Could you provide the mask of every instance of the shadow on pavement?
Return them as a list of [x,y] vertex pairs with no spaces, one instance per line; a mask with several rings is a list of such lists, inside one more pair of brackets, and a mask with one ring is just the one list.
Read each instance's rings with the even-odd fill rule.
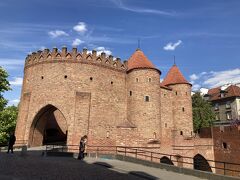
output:
[[13,154],[8,154],[5,152],[0,152],[0,179],[3,180],[13,179],[24,180],[38,180],[42,179],[47,180],[71,180],[100,179],[129,180],[153,179],[157,179],[157,178],[142,172],[129,172],[131,173],[118,172],[113,169],[112,165],[102,162],[96,162],[92,164],[69,157],[63,157],[47,156],[43,155],[43,150],[39,151],[28,151],[23,156],[21,152],[16,152]]
[[103,162],[94,162],[93,164],[101,166],[108,168],[113,168],[113,166],[107,163]]

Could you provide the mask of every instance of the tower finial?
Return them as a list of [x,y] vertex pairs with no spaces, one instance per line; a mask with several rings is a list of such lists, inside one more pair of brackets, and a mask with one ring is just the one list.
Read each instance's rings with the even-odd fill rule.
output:
[[138,38],[138,45],[137,50],[140,50],[140,38]]
[[176,65],[175,56],[174,54],[174,65]]

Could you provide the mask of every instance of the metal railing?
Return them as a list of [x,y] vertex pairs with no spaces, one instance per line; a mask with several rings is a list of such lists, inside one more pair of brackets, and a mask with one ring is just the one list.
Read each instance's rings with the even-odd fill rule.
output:
[[[203,159],[199,159],[197,162],[194,157],[182,156],[170,154],[155,152],[140,149],[136,149],[127,147],[121,147],[122,150],[117,150],[117,153],[125,156],[129,156],[150,161],[153,162],[160,162],[163,157],[167,157],[170,161],[166,162],[161,162],[168,164],[173,165],[169,162],[172,162],[174,166],[175,165],[182,167],[187,167],[192,166],[192,168],[196,167],[199,168],[195,170],[211,171],[213,169],[215,169],[215,172],[219,174],[230,175],[235,175],[240,176],[240,164],[220,161],[211,160]],[[208,170],[208,165],[211,169]]]
[[[212,172],[213,171],[218,174],[228,175],[233,176],[240,176],[240,164],[236,163],[227,162],[211,160],[203,159],[195,159],[194,157],[182,156],[171,154],[156,152],[160,148],[152,147],[137,147],[115,146],[96,146],[88,145],[86,148],[87,153],[95,153],[96,157],[102,154],[122,155],[122,156],[135,158],[152,162],[159,163],[163,163],[171,165],[199,170]],[[53,152],[74,152],[79,153],[79,145],[66,145],[50,144],[46,146],[46,152],[52,151]]]
[[[233,163],[229,162],[219,161],[204,159],[197,159],[193,157],[176,155],[174,154],[161,153],[157,151],[159,151],[159,147],[138,147],[116,146],[107,146],[87,145],[86,148],[87,153],[95,153],[96,157],[100,156],[101,154],[105,154],[120,155],[126,157],[130,157],[147,161],[158,163],[165,163],[170,165],[174,165],[180,167],[189,168],[199,170],[212,171],[218,174],[228,175],[233,176],[240,176],[240,163]],[[45,145],[45,149],[46,153],[49,152],[72,152],[79,153],[79,145],[67,145],[56,143],[50,144]],[[17,141],[14,147],[17,148],[26,147],[26,141],[22,140],[23,141]],[[0,147],[0,153],[2,147],[7,148],[8,144],[2,144]]]

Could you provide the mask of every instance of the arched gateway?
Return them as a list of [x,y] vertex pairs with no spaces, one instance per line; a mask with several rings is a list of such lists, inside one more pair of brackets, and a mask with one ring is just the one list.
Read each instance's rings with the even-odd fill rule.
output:
[[172,160],[165,156],[164,156],[160,159],[160,163],[169,164],[170,165],[174,165],[174,162],[173,164]]
[[195,154],[193,161],[194,159],[194,169],[199,170],[205,171],[212,172],[211,168],[208,162],[202,155],[198,154],[196,156]]
[[39,146],[51,143],[61,143],[65,144],[67,140],[67,123],[65,118],[61,111],[54,106],[52,105],[48,105],[42,108],[41,108],[34,118],[30,129],[29,140],[29,145],[32,146]]

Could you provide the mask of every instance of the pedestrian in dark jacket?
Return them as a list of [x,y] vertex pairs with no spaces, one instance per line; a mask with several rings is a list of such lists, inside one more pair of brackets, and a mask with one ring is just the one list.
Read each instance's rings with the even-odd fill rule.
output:
[[16,139],[16,138],[13,132],[11,132],[9,137],[8,144],[8,149],[7,153],[9,153],[10,149],[12,154],[13,152],[13,147],[15,143]]
[[80,141],[79,150],[79,154],[78,158],[79,160],[83,160],[84,158],[85,147],[87,140],[87,136],[86,135],[82,137]]

